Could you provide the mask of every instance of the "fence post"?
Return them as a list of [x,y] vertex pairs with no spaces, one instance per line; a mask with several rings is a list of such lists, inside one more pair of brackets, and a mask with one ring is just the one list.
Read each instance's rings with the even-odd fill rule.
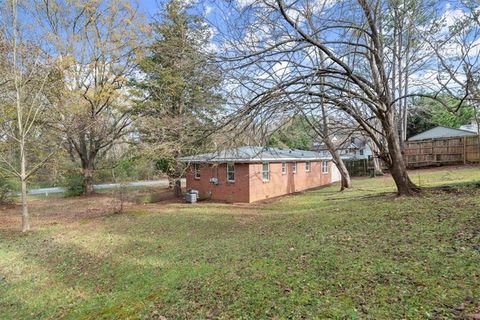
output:
[[464,136],[463,139],[463,163],[466,164],[467,162],[467,136]]
[[434,139],[431,139],[431,143],[432,147],[431,146],[433,160],[432,163],[435,164],[436,164],[437,160],[437,158],[435,152],[435,148]]

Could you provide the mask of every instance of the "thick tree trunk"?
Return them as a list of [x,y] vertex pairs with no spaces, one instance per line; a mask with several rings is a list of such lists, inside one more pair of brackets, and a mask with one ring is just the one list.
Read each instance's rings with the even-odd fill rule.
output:
[[407,196],[418,193],[420,190],[411,180],[408,175],[401,148],[399,143],[398,134],[395,128],[394,115],[387,116],[383,121],[383,128],[385,131],[386,139],[388,146],[390,160],[388,166],[393,179],[394,179],[397,189],[398,195]]
[[[334,161],[341,175],[341,191],[352,187],[352,184],[350,175],[343,161],[337,153],[336,151],[334,157],[333,155]],[[338,157],[338,160],[336,160],[336,157]]]
[[351,178],[347,169],[343,161],[331,142],[328,137],[324,140],[324,141],[332,156],[333,160],[339,171],[341,176],[341,191],[352,187]]
[[86,162],[82,162],[83,178],[83,191],[84,195],[91,195],[94,193],[93,182],[93,177],[94,169],[93,162],[94,161],[90,160]]

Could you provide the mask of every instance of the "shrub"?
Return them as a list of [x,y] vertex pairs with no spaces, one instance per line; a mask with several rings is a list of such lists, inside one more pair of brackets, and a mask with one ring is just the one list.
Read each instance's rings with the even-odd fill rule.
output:
[[63,185],[65,189],[65,196],[70,197],[79,196],[83,194],[83,177],[79,172],[75,171],[71,170],[73,171],[69,171],[64,175],[63,179],[64,181]]
[[0,177],[0,204],[5,204],[10,203],[13,201],[14,193],[14,188],[12,182],[4,178]]

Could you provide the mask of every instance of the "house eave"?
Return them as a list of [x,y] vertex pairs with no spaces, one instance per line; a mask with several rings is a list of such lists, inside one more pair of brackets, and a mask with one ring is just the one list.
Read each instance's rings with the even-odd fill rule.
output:
[[274,162],[291,162],[314,161],[318,161],[331,160],[331,157],[317,157],[313,158],[274,158],[252,159],[226,158],[216,159],[192,159],[184,158],[178,159],[179,162],[188,163],[225,163],[229,162],[240,163],[251,163]]

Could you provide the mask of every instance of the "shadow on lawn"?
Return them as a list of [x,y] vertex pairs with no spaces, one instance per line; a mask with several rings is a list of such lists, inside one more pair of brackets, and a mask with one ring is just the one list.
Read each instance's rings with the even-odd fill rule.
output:
[[[85,313],[90,318],[124,318],[138,315],[143,312],[149,313],[148,303],[163,299],[162,292],[166,292],[165,297],[172,296],[172,288],[187,290],[189,282],[205,273],[215,272],[214,262],[216,255],[198,256],[198,246],[209,246],[215,239],[219,240],[235,233],[238,228],[228,228],[236,224],[225,214],[222,218],[212,215],[212,219],[201,216],[190,215],[185,223],[180,224],[178,220],[186,217],[167,216],[160,224],[156,215],[135,217],[127,214],[106,218],[102,225],[91,230],[89,224],[83,225],[71,233],[56,228],[50,229],[35,230],[26,235],[19,232],[12,235],[11,231],[4,251],[20,255],[17,261],[19,267],[30,270],[27,278],[34,277],[30,280],[23,277],[19,282],[11,282],[9,287],[26,285],[34,301],[25,298],[25,305],[20,305],[18,301],[9,301],[9,305],[16,304],[14,316],[28,316],[39,318],[52,316],[56,318],[79,315]],[[44,292],[44,296],[35,302],[35,291]],[[69,296],[63,296],[59,293],[69,291]],[[9,282],[7,273],[5,282]],[[32,273],[31,269],[40,271]]]

